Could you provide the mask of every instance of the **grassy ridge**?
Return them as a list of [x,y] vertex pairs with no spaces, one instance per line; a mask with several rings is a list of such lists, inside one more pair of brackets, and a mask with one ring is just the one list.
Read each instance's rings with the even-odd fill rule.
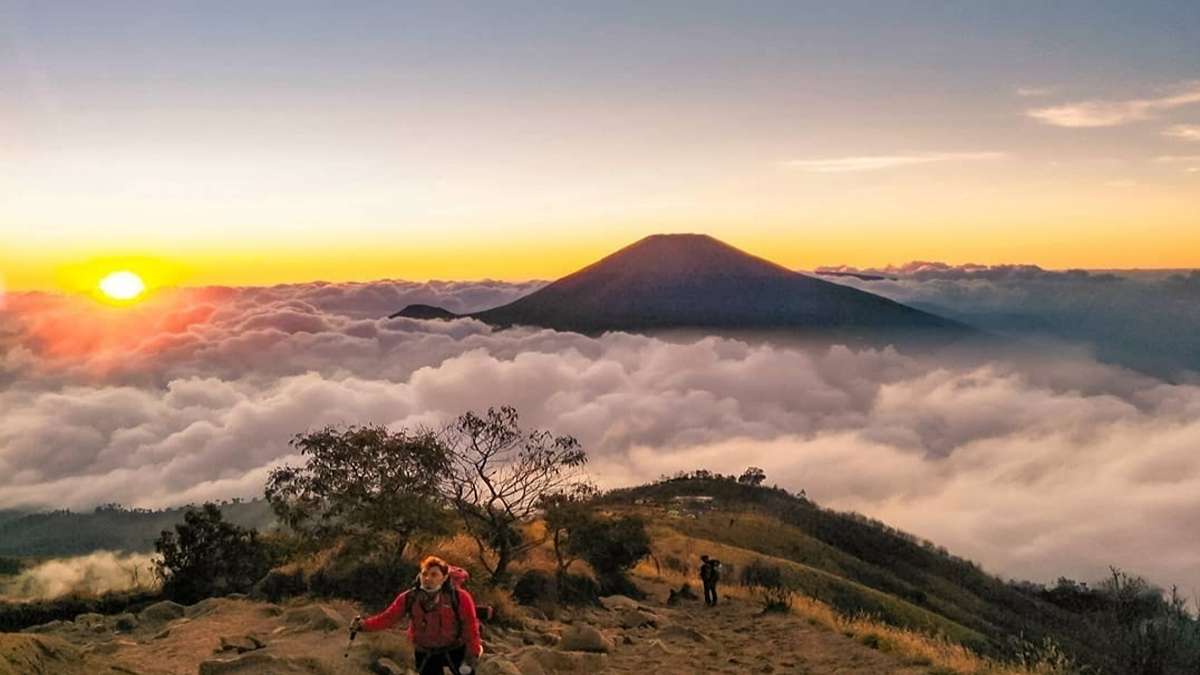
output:
[[[788,563],[789,580],[803,593],[827,604],[847,616],[866,615],[890,626],[944,636],[984,655],[1001,656],[1011,653],[1011,643],[1018,638],[1040,643],[1047,636],[1072,653],[1089,656],[1095,665],[1105,665],[1105,639],[1078,616],[1029,594],[986,572],[973,562],[952,555],[940,547],[856,514],[834,512],[782,490],[744,485],[728,480],[688,477],[610,492],[604,499],[610,508],[656,509],[656,522],[683,535],[752,552]],[[663,519],[663,513],[680,510],[674,497],[713,496],[712,509]]]

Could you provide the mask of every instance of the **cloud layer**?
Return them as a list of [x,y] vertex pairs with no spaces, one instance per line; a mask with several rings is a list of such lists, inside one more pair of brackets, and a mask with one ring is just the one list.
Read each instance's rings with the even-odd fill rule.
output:
[[876,269],[832,267],[817,271],[865,274],[886,277],[880,280],[865,280],[847,275],[827,278],[1004,334],[1042,340],[1064,341],[1090,349],[1103,360],[1139,369],[1176,381],[1193,380],[1200,376],[1200,343],[1191,337],[1200,333],[1200,270],[1129,273],[1090,272],[1082,270],[1052,271],[1033,265],[951,265],[935,262],[916,262]]
[[[291,457],[287,442],[292,434],[327,423],[440,424],[466,410],[506,403],[517,406],[526,424],[576,435],[591,453],[594,478],[609,487],[703,466],[728,473],[759,464],[774,482],[836,507],[857,509],[982,561],[992,571],[1023,577],[1098,576],[1108,564],[1123,565],[1165,583],[1200,586],[1200,553],[1183,529],[1200,517],[1200,386],[1173,384],[1065,351],[1017,356],[904,354],[888,350],[819,349],[709,337],[685,343],[614,332],[598,338],[532,328],[495,332],[474,320],[439,322],[379,318],[412,301],[472,310],[528,292],[530,287],[496,283],[431,285],[385,282],[350,285],[316,284],[247,289],[194,289],[162,294],[133,313],[111,314],[56,295],[13,294],[0,325],[0,506],[86,507],[103,501],[155,507],[209,499],[259,495],[268,470]],[[887,283],[915,294],[925,280],[1002,297],[1020,284],[1070,283],[1034,267],[963,269],[924,264]],[[1154,282],[1197,285],[1200,277]],[[1120,284],[1101,274],[1087,284]]]

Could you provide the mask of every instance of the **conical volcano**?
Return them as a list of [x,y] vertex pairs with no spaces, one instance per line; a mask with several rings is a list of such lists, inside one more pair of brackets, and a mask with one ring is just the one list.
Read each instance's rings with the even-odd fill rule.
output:
[[[499,327],[526,325],[595,334],[610,330],[643,331],[686,329],[742,330],[792,330],[802,334],[845,333],[900,333],[950,337],[967,336],[975,331],[964,325],[866,292],[798,273],[702,234],[663,234],[648,236],[530,294],[505,305],[465,315]],[[407,308],[393,316],[416,315]]]

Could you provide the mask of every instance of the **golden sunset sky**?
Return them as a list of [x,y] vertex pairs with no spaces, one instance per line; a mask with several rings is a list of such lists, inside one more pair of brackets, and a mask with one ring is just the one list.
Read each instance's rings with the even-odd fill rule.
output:
[[103,2],[78,5],[0,3],[0,278],[6,289],[68,290],[105,270],[129,267],[159,284],[261,284],[308,280],[553,279],[652,232],[703,232],[795,269],[832,265],[879,266],[916,260],[1036,264],[1049,268],[1200,267],[1200,13],[1191,1],[1139,7],[1097,1],[1013,7],[1003,3],[606,3],[601,7],[508,3],[405,5],[362,3],[336,10],[313,3],[208,4]]

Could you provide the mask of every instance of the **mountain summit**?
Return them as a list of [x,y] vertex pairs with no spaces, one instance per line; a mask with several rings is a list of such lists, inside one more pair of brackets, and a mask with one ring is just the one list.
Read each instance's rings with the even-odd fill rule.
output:
[[[967,326],[870,293],[798,273],[703,234],[660,234],[648,236],[544,287],[503,306],[463,315],[500,327],[528,325],[595,334],[610,330],[645,331],[687,329],[750,330],[780,330],[809,334],[874,334],[879,338],[889,334],[948,338],[965,337],[975,332]],[[410,306],[391,316],[430,317],[430,307]]]

